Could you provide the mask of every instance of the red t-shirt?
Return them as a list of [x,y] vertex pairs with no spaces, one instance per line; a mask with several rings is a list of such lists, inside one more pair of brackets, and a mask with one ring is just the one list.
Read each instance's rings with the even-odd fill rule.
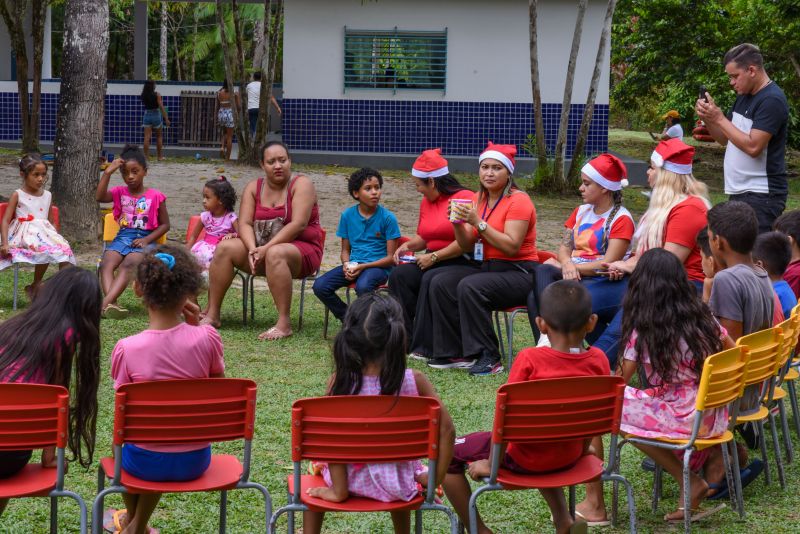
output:
[[458,199],[473,200],[474,194],[471,190],[465,189],[448,196],[441,195],[432,202],[425,198],[421,200],[417,233],[426,243],[426,249],[432,251],[440,250],[453,242],[455,238],[452,224],[449,220],[448,211],[450,200],[454,198]]
[[[507,382],[512,383],[532,380],[586,376],[606,376],[610,374],[609,362],[604,352],[592,346],[587,351],[577,354],[559,352],[549,347],[525,348],[517,356],[513,363]],[[507,452],[516,463],[525,469],[534,472],[551,471],[561,469],[573,464],[583,455],[583,440],[570,440],[558,442],[532,445],[511,443],[507,448]]]
[[[538,261],[538,255],[536,247],[536,214],[534,204],[528,195],[522,191],[514,190],[507,196],[503,196],[495,206],[488,206],[488,196],[478,205],[479,193],[473,193],[473,201],[477,206],[478,216],[499,232],[504,232],[506,221],[528,221],[528,229],[516,257],[510,257],[505,255],[486,241],[482,240],[484,247],[484,260],[496,259],[514,261]],[[475,233],[480,238],[476,228]]]
[[697,244],[696,237],[700,230],[707,225],[707,213],[708,209],[705,203],[700,197],[690,196],[683,201],[674,206],[667,217],[664,239],[665,244],[669,242],[689,248],[690,252],[684,264],[689,280],[702,282],[705,278],[702,268],[700,250]]
[[800,299],[800,260],[797,260],[790,263],[783,275],[783,279],[787,282],[798,299]]

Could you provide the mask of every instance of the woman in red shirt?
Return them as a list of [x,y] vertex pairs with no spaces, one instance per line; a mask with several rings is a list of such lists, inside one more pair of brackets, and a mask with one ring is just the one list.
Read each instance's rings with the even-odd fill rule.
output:
[[[449,172],[447,160],[441,156],[441,149],[424,150],[411,168],[417,190],[422,196],[417,232],[410,240],[399,247],[394,255],[395,266],[389,277],[389,292],[403,305],[404,321],[411,348],[415,346],[411,337],[419,338],[418,344],[423,347],[430,345],[422,340],[430,338],[430,322],[425,313],[429,308],[425,302],[430,278],[427,274],[438,268],[456,265],[471,265],[472,259],[464,253],[455,239],[452,225],[449,220],[448,211],[451,199],[473,200],[473,192],[462,185]],[[418,351],[414,357],[426,358],[427,354]]]
[[431,307],[432,351],[435,359],[428,363],[433,368],[469,368],[472,375],[494,374],[503,370],[496,334],[491,321],[491,311],[524,304],[533,286],[533,273],[538,263],[536,244],[536,213],[533,203],[527,194],[516,187],[512,179],[516,149],[515,145],[497,145],[490,143],[479,159],[480,188],[471,204],[456,204],[452,208],[455,218],[453,225],[455,236],[463,251],[472,251],[475,260],[481,262],[479,271],[472,267],[451,267],[445,276],[437,276],[430,281],[428,299]]

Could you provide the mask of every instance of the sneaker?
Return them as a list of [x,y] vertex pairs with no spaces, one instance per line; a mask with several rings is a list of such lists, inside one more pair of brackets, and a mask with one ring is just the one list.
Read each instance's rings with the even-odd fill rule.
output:
[[476,363],[476,359],[472,358],[455,358],[451,359],[428,359],[427,366],[438,369],[454,369],[452,368],[468,369],[472,368]]
[[419,360],[424,361],[428,361],[429,359],[428,357],[420,353],[416,352],[413,352],[408,354],[408,358],[411,359]]
[[537,348],[542,347],[551,347],[551,344],[547,335],[545,334],[541,334],[537,343]]
[[655,472],[655,463],[653,459],[649,457],[645,457],[642,461],[641,464],[641,468],[646,471],[653,472]]
[[470,375],[475,376],[482,376],[496,374],[504,370],[500,359],[485,353],[470,370]]

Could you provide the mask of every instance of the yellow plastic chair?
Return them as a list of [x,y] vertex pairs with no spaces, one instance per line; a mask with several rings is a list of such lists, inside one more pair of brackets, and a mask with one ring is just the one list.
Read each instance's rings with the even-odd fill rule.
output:
[[752,423],[757,426],[765,475],[765,482],[769,485],[772,481],[769,465],[765,435],[764,422],[769,421],[780,485],[785,489],[785,478],[774,415],[767,407],[773,404],[773,390],[784,338],[782,331],[779,327],[771,327],[739,338],[736,345],[749,347],[750,359],[745,379],[745,386],[759,387],[760,402],[752,413],[740,414],[735,418],[735,425],[740,425],[746,423]]
[[[744,514],[739,466],[732,426],[720,436],[710,438],[698,438],[704,411],[731,406],[731,420],[735,420],[738,410],[738,401],[744,391],[749,352],[747,347],[739,346],[712,355],[705,359],[699,384],[695,407],[695,417],[692,432],[688,439],[654,438],[646,438],[626,433],[620,447],[625,443],[635,443],[672,450],[683,451],[684,525],[686,533],[691,532],[691,492],[689,474],[689,462],[693,452],[716,446],[721,444],[726,470],[728,487],[732,505],[743,518]],[[653,502],[654,513],[657,509],[661,483],[662,470],[657,464],[654,481]]]
[[[792,356],[786,372],[782,378],[783,383],[787,384],[788,394],[792,408],[793,417],[795,428],[798,438],[800,438],[800,406],[798,403],[798,398],[795,384],[800,377],[800,372],[797,371],[800,366],[800,358],[797,353],[796,348],[799,341],[800,343],[800,321],[796,334],[798,338],[792,346]],[[791,317],[800,317],[800,303],[791,311]]]
[[[800,314],[791,314],[789,318],[778,325],[783,334],[783,340],[777,364],[777,372],[772,393],[773,403],[766,407],[772,409],[777,406],[779,413],[787,463],[791,463],[793,459],[793,446],[790,434],[788,416],[786,412],[784,400],[787,396],[787,392],[782,387],[790,370],[791,359],[800,334]],[[795,411],[795,420],[797,415]]]
[[[96,269],[99,277],[99,270],[104,252],[106,251],[107,245],[113,241],[120,229],[120,228],[112,213],[106,213],[103,218],[103,249],[96,265]],[[166,233],[157,240],[158,245],[166,243],[167,238]]]

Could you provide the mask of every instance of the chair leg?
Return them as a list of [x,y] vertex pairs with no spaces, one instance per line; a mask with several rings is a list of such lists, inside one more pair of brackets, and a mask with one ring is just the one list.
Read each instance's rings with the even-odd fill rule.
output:
[[104,498],[107,494],[114,493],[121,493],[120,488],[116,487],[110,487],[98,492],[92,506],[92,530],[93,534],[101,534],[103,530],[102,525],[103,508],[104,504]]
[[[295,530],[295,515],[294,511],[290,510],[287,512],[288,530],[289,534],[294,534]],[[293,497],[292,493],[288,493],[287,498],[287,502],[291,503]]]
[[15,264],[13,272],[13,305],[12,309],[17,311],[18,299],[19,272],[19,266]]
[[50,499],[50,534],[57,534],[58,505],[57,497],[53,496]]
[[779,482],[782,489],[785,489],[786,485],[785,480],[785,476],[783,462],[780,449],[780,445],[775,418],[770,409],[768,417],[773,443],[773,449],[775,456],[775,460],[777,467]]
[[[60,497],[68,497],[74,500],[78,504],[80,511],[80,528],[79,532],[82,534],[87,534],[87,530],[88,516],[86,503],[79,495],[71,491],[62,490],[60,491],[55,491],[51,493],[51,498]],[[51,512],[55,516],[57,513],[57,503],[54,510],[51,503]],[[51,522],[51,530],[54,526]]]
[[302,328],[303,324],[304,302],[304,296],[306,283],[306,279],[304,277],[301,281],[301,288],[299,306],[298,330],[299,332]]
[[575,517],[576,493],[575,485],[570,486],[568,492],[569,496],[568,507],[570,516],[574,521]]
[[[613,473],[604,477],[604,480],[612,480],[616,488],[620,482],[624,485],[626,490],[627,503],[629,515],[629,530],[631,534],[636,534],[637,530],[636,514],[636,510],[632,485],[630,483],[627,479],[618,473]],[[616,512],[612,511],[612,527],[616,522]]]
[[469,514],[469,534],[478,534],[477,517],[478,519],[477,504],[477,498],[484,492],[494,489],[487,485],[484,485],[474,490],[470,497],[468,510]]
[[422,534],[423,530],[422,529],[422,514],[421,510],[415,510],[414,514],[415,522],[415,534]]
[[772,481],[766,443],[766,438],[765,434],[763,421],[759,421],[757,425],[759,436],[760,443],[759,443],[762,456],[762,460],[764,464],[765,482],[766,485],[770,485]]
[[721,445],[725,470],[725,477],[729,493],[731,504],[734,510],[738,510],[738,495],[736,486],[734,481],[730,455],[730,449],[731,441]]
[[653,483],[652,504],[652,512],[657,514],[658,508],[659,499],[661,496],[662,472],[662,468],[656,463],[655,467]]
[[500,353],[503,354],[505,352],[503,338],[503,330],[502,330],[499,318],[499,311],[495,311],[494,314],[495,326],[497,333],[499,344]]
[[691,449],[687,449],[684,453],[683,464],[683,496],[684,518],[684,529],[686,534],[691,533],[691,489],[689,465],[692,452]]
[[741,519],[745,519],[745,512],[743,498],[743,490],[741,480],[741,474],[737,447],[735,439],[733,440],[729,443],[731,450],[730,454],[732,462],[732,469],[734,482],[736,493],[737,504],[736,508],[738,511]]
[[784,400],[782,399],[778,401],[779,414],[781,423],[781,429],[786,455],[786,463],[792,463],[793,459],[793,446],[789,429],[788,416],[786,412]]
[[247,318],[248,296],[248,282],[244,275],[241,276],[242,280],[242,317],[243,325],[247,326]]
[[249,276],[249,288],[248,293],[249,291],[250,305],[250,316],[251,320],[254,320],[254,313],[255,309],[254,300],[254,284],[255,276]]
[[329,316],[330,312],[326,305],[325,308],[324,316],[323,331],[323,338],[326,339],[328,334]]
[[220,534],[225,534],[226,530],[227,518],[227,491],[223,489],[220,493],[219,530]]
[[800,438],[800,410],[798,407],[798,402],[796,389],[795,385],[795,381],[788,381],[787,383],[789,392],[789,396],[792,409],[794,423],[797,436]]

